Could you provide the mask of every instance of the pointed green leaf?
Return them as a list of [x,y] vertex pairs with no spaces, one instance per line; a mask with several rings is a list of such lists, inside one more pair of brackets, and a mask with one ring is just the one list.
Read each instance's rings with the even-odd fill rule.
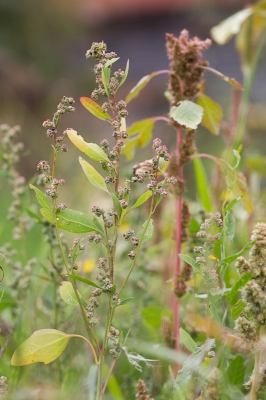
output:
[[108,68],[113,64],[121,58],[119,57],[115,58],[113,58],[107,61],[104,65],[104,69],[107,69]]
[[137,97],[139,94],[144,88],[152,78],[158,75],[165,73],[165,71],[160,71],[162,70],[158,71],[157,71],[143,77],[131,90],[127,96],[125,101],[126,101],[127,104],[133,99]]
[[85,213],[78,211],[69,209],[65,209],[63,210],[58,210],[56,214],[56,218],[57,226],[62,229],[68,231],[75,233],[95,232],[96,230],[94,225],[87,215]]
[[184,100],[179,102],[177,107],[175,106],[171,107],[169,116],[181,125],[186,127],[190,129],[197,129],[197,126],[201,123],[204,112],[204,109],[200,106],[188,100]]
[[226,293],[224,296],[231,299],[235,299],[234,298],[237,294],[240,288],[242,288],[251,278],[252,280],[252,274],[250,273],[246,273],[248,274],[243,275],[232,287],[230,292]]
[[44,208],[42,208],[41,207],[40,212],[45,219],[46,220],[52,224],[55,224],[55,218],[52,211],[48,209]]
[[195,158],[193,161],[194,165],[196,180],[198,192],[199,197],[202,204],[206,211],[210,212],[212,208],[212,196],[208,182],[204,166],[202,160],[199,158]]
[[187,332],[186,332],[181,326],[179,330],[181,343],[182,343],[187,349],[188,350],[193,353],[196,349],[197,348],[197,344],[195,342]]
[[241,199],[241,197],[239,197],[235,199],[229,202],[229,203],[225,208],[224,210],[225,212],[231,210],[235,204],[239,202]]
[[[140,230],[137,235],[141,242],[141,244],[145,243],[146,241],[152,237],[153,231],[153,221],[151,218],[149,222],[147,229],[146,227],[147,223],[146,221],[142,226],[144,228]],[[144,230],[145,232],[144,237],[143,234]]]
[[62,332],[52,329],[44,329],[35,332],[24,342],[17,348],[13,355],[11,359],[11,365],[15,366],[19,366],[28,365],[37,362],[43,362],[45,365],[53,361],[59,357],[66,347],[69,340],[69,336]]
[[148,191],[146,192],[141,195],[130,209],[130,210],[138,207],[145,203],[152,195],[152,191]]
[[232,36],[238,33],[243,22],[253,13],[253,8],[249,7],[239,11],[223,21],[216,26],[211,29],[211,35],[214,40],[219,44],[222,45],[226,43],[230,40]]
[[232,320],[234,321],[243,313],[246,306],[246,303],[242,300],[240,299],[235,305],[232,309],[231,312]]
[[104,178],[86,161],[80,157],[79,156],[79,161],[82,168],[84,172],[88,179],[91,183],[93,185],[99,189],[109,193]]
[[112,194],[113,203],[116,211],[118,214],[119,216],[122,212],[122,208],[120,203],[118,199],[115,194]]
[[133,159],[135,154],[135,150],[138,144],[138,137],[131,139],[127,139],[126,142],[125,146],[122,149],[122,154],[124,154],[129,162],[131,160]]
[[66,281],[63,281],[59,288],[60,297],[61,297],[63,301],[69,305],[75,306],[79,306],[79,303],[76,297],[73,287],[71,283]]
[[235,220],[231,208],[230,210],[226,212],[224,220],[224,232],[225,236],[229,238],[230,241],[232,241],[234,237],[235,231]]
[[71,274],[68,274],[67,276],[72,279],[74,279],[82,282],[86,284],[97,288],[102,288],[96,284],[88,279],[75,275]]
[[112,120],[111,116],[107,113],[102,111],[102,109],[100,105],[96,102],[90,98],[85,97],[81,97],[80,100],[82,105],[96,117],[99,119],[106,121],[107,120],[111,121]]
[[129,61],[128,59],[124,73],[124,75],[121,80],[119,86],[120,87],[121,87],[127,78],[129,70]]
[[249,242],[248,244],[244,246],[244,248],[235,254],[231,256],[221,260],[220,259],[219,266],[223,266],[227,264],[231,264],[234,261],[240,256],[249,250],[253,246],[255,242],[253,241],[254,242]]
[[121,301],[118,305],[119,306],[121,306],[129,302],[133,299],[133,297],[129,297]]
[[42,191],[33,185],[31,184],[29,184],[29,187],[35,191],[36,197],[37,200],[40,206],[48,210],[52,211],[52,208],[48,199]]
[[101,72],[102,81],[106,94],[107,98],[109,95],[108,87],[110,75],[110,70],[106,70],[103,68]]
[[201,124],[205,127],[212,133],[215,135],[219,135],[220,124],[222,120],[223,114],[223,112],[221,106],[217,103],[207,96],[203,94],[201,94],[196,103],[204,109],[204,114],[202,119]]
[[82,136],[78,135],[76,131],[72,129],[67,129],[67,134],[72,143],[81,151],[91,158],[95,161],[101,162],[105,162],[109,163],[110,161],[107,156],[101,148],[97,144],[93,143],[89,143],[85,142]]
[[187,255],[183,254],[178,254],[179,258],[183,261],[192,266],[193,270],[194,273],[198,273],[198,274],[202,275],[201,270],[199,266],[193,258]]

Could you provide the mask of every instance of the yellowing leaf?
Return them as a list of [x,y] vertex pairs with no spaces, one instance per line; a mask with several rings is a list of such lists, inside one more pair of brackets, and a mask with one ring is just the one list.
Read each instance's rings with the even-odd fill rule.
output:
[[197,129],[197,126],[201,123],[204,111],[204,109],[200,106],[188,100],[183,100],[185,101],[180,101],[177,107],[173,106],[170,110],[170,117],[180,124],[181,125],[186,127],[190,129]]
[[121,152],[126,156],[129,161],[134,157],[136,147],[145,147],[150,141],[152,137],[152,132],[154,125],[156,121],[156,117],[150,118],[139,121],[135,123],[127,129],[127,132],[129,137],[126,141],[126,143]]
[[85,97],[81,97],[80,100],[83,106],[95,116],[99,119],[104,120],[109,120],[111,121],[112,119],[108,113],[104,113],[102,110],[101,106],[96,102],[90,98]]
[[53,361],[59,357],[66,347],[70,337],[66,334],[62,332],[52,329],[44,329],[35,332],[24,342],[17,348],[13,355],[11,359],[11,365],[15,366],[19,366],[28,365],[37,362],[43,362],[45,365]]
[[221,123],[223,114],[221,106],[217,103],[207,96],[203,94],[201,94],[197,101],[197,104],[201,106],[204,110],[204,114],[202,119],[201,124],[208,129],[215,135],[219,135],[220,123]]
[[84,172],[88,179],[91,183],[93,185],[99,189],[109,193],[104,179],[90,164],[80,157],[79,156],[79,161],[82,168]]
[[226,43],[230,40],[232,36],[238,33],[243,22],[253,13],[253,9],[250,7],[242,10],[234,14],[220,23],[216,26],[211,29],[211,35],[214,40],[219,44],[222,45]]
[[82,136],[78,135],[76,131],[72,129],[67,129],[67,134],[72,143],[81,151],[91,158],[95,161],[101,162],[105,162],[109,163],[110,161],[107,156],[101,148],[97,144],[93,143],[89,143],[85,142]]

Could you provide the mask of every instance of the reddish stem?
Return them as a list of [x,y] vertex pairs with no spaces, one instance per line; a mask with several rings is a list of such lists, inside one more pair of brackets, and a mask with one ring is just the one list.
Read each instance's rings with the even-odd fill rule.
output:
[[[180,276],[181,265],[181,261],[178,255],[181,253],[182,231],[182,193],[180,193],[176,200],[176,261],[174,275],[174,288],[176,289],[178,285],[178,281]],[[176,295],[174,295],[173,306],[174,323],[174,327],[175,347],[177,352],[180,352],[180,339],[179,335],[180,321],[179,309],[180,307],[179,301]],[[180,124],[177,131],[176,150],[177,156],[181,155],[180,154],[180,150],[182,141],[182,127]],[[183,167],[179,162],[179,179],[182,180],[183,176]],[[180,365],[177,361],[175,368],[176,375],[180,369]]]

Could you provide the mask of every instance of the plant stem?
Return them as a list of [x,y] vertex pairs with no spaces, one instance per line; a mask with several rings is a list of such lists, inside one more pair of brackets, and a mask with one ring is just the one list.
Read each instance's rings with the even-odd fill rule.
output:
[[76,334],[70,334],[67,336],[71,337],[75,337],[83,339],[90,347],[92,351],[96,365],[97,364],[98,366],[99,362],[97,356],[97,355],[93,346],[90,341],[87,340],[84,336]]
[[[88,324],[88,320],[83,306],[76,287],[76,283],[75,280],[71,279],[72,286],[77,300],[78,301],[85,327],[89,337],[91,338],[92,336],[92,341],[93,341],[96,348],[99,348],[97,340],[90,327]],[[69,268],[67,259],[65,254],[60,236],[59,230],[57,224],[55,224],[55,227],[57,240],[59,244],[60,250],[64,263],[66,269],[68,274],[72,273],[71,272]]]
[[[260,350],[258,350],[255,355],[255,363],[252,376],[252,384],[250,393],[249,400],[256,400],[257,398],[257,389],[259,381],[259,376],[261,361],[262,351]],[[259,339],[261,336],[261,332],[259,332]]]
[[[180,277],[181,261],[178,255],[181,253],[182,231],[182,194],[180,193],[176,200],[176,250],[175,259],[174,282],[174,289],[176,289],[178,285],[178,281]],[[174,293],[173,304],[174,330],[175,346],[176,351],[180,353],[180,340],[179,336],[180,322],[180,309],[179,311],[180,306],[179,301],[176,295]],[[176,150],[177,156],[181,155],[180,154],[180,149],[182,141],[182,127],[180,124],[177,131]],[[179,160],[179,179],[182,180],[183,176],[183,167]],[[178,361],[175,366],[175,373],[177,374],[180,368]]]

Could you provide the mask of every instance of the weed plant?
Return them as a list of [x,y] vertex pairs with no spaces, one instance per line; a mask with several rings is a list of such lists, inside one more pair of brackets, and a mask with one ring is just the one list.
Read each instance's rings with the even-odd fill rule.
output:
[[[0,249],[1,265],[0,318],[0,397],[8,399],[69,399],[75,396],[81,399],[159,399],[164,400],[265,399],[266,368],[265,364],[266,284],[266,224],[262,221],[252,225],[260,216],[255,210],[244,172],[249,162],[248,148],[243,145],[251,87],[265,38],[265,0],[236,14],[213,29],[212,37],[222,45],[234,34],[238,33],[238,48],[242,54],[244,77],[244,93],[240,106],[238,100],[242,85],[210,67],[202,54],[211,44],[210,40],[190,39],[187,30],[182,31],[178,38],[170,34],[166,34],[166,49],[170,64],[168,70],[157,71],[141,79],[124,100],[119,99],[120,89],[129,74],[129,61],[124,70],[114,68],[119,58],[115,52],[108,52],[105,42],[94,42],[85,57],[95,61],[94,70],[96,86],[90,97],[81,97],[81,105],[110,128],[110,136],[98,144],[89,142],[70,127],[61,133],[61,117],[75,111],[73,98],[64,96],[52,118],[43,122],[47,137],[51,142],[51,161],[41,160],[37,166],[38,175],[27,182],[16,169],[25,150],[19,140],[19,128],[1,124],[2,153],[2,176],[11,188],[12,200],[8,211],[7,222],[2,222],[4,240]],[[214,135],[219,135],[223,116],[221,106],[205,95],[204,72],[211,72],[232,86],[233,102],[230,122],[224,132],[225,149],[220,157],[198,152],[195,141],[200,123]],[[67,157],[69,141],[85,156],[77,159],[88,181],[88,205],[92,193],[97,193],[97,201],[92,205],[90,214],[68,208],[59,189],[68,182],[58,176],[58,157]],[[168,86],[165,95],[169,102],[168,116],[149,117],[127,127],[128,105],[154,77],[161,74],[168,75]],[[153,126],[158,120],[171,125],[176,135],[176,149],[171,153],[159,138],[152,139]],[[189,201],[183,171],[191,161],[194,165],[198,194],[198,203]],[[152,142],[151,157],[133,166],[132,171],[122,167],[121,156],[134,163],[135,152]],[[209,158],[214,163],[212,191],[202,158]],[[254,175],[266,165],[261,161],[251,171]],[[32,205],[31,192],[38,202]]]

